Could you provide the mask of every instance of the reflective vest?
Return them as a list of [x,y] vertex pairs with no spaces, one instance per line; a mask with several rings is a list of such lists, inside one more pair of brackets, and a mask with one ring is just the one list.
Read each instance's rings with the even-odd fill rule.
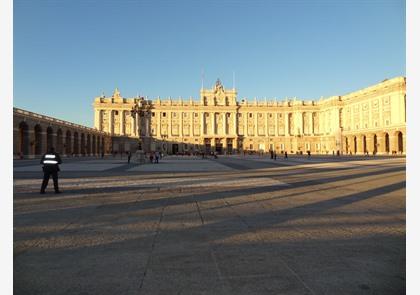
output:
[[44,158],[43,163],[45,165],[53,165],[58,164],[58,162],[56,158],[56,155],[54,154],[46,154]]

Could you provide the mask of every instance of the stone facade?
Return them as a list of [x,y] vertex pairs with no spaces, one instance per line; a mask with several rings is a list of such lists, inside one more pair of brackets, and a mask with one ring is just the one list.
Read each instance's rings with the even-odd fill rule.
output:
[[[310,151],[315,154],[330,154],[334,153],[355,154],[371,153],[382,154],[406,152],[406,77],[397,77],[345,95],[323,98],[317,101],[307,101],[295,99],[279,101],[271,99],[257,100],[237,99],[237,89],[225,89],[219,80],[212,89],[200,89],[200,100],[188,99],[160,99],[150,100],[138,97],[134,98],[123,98],[117,89],[111,97],[100,96],[94,99],[95,129],[113,134],[141,139],[143,150],[150,151],[158,150],[170,153],[199,152],[239,153],[252,151],[300,153]],[[141,111],[132,115],[131,110],[137,105]]]
[[98,156],[102,154],[109,154],[113,151],[119,152],[128,150],[135,151],[138,144],[136,139],[131,138],[124,136],[112,136],[108,133],[48,116],[13,107],[13,148],[14,158],[32,158],[39,157],[46,152],[48,148],[52,146],[63,156]]

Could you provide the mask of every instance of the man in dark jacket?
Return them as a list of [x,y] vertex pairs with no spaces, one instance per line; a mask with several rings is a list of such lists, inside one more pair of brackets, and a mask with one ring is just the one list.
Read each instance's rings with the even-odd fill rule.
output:
[[50,176],[52,176],[53,180],[55,193],[62,193],[59,191],[58,184],[58,171],[60,171],[59,167],[58,165],[62,163],[62,161],[58,153],[55,152],[53,147],[51,147],[47,153],[43,155],[41,159],[40,164],[43,164],[43,169],[44,175],[40,193],[45,195],[45,190],[48,184]]

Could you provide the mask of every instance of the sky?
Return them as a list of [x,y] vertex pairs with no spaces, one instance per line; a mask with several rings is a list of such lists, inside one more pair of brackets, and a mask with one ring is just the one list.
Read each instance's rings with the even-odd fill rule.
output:
[[385,79],[406,75],[405,1],[397,0],[276,0],[179,1],[171,0],[140,1],[130,0],[14,0],[13,26],[14,66],[14,106],[87,126],[93,127],[93,99],[103,93],[110,97],[117,86],[123,97],[146,96],[150,99],[171,97],[198,98],[203,71],[205,88],[211,88],[219,77],[225,88],[233,88],[233,71],[239,100],[243,98],[274,99],[282,100],[287,97],[308,100],[316,100],[333,95],[342,95],[377,83]]

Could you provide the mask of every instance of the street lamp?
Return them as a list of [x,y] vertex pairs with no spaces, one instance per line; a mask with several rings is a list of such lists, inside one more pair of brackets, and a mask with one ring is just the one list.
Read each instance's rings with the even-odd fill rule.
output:
[[137,125],[138,139],[138,150],[140,150],[142,149],[142,145],[140,144],[142,143],[141,138],[141,120],[138,120],[138,117],[142,117],[142,116],[144,113],[144,97],[137,97],[139,98],[135,100],[135,103],[131,110],[131,116],[134,118]]

